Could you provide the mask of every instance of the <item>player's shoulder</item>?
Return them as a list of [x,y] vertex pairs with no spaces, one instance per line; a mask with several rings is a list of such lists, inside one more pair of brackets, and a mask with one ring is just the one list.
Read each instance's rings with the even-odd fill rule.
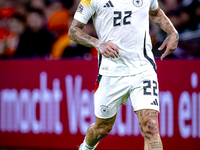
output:
[[81,0],[80,3],[84,6],[98,5],[106,2],[106,1],[110,1],[108,0]]
[[152,3],[158,3],[158,0],[149,0],[151,4]]
[[103,3],[107,0],[81,0],[79,6],[81,10],[85,9],[86,8],[90,8],[96,11],[102,4],[103,6]]
[[107,3],[111,3],[111,0],[91,0],[93,4],[95,4],[97,7],[101,7],[107,4]]

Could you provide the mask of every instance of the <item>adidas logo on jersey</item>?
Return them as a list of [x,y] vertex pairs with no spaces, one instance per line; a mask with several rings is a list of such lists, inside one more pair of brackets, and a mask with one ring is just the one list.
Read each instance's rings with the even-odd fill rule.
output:
[[108,1],[108,3],[105,3],[107,4],[102,7],[114,7],[114,6],[111,1]]
[[152,105],[157,105],[158,107],[158,103],[156,98],[153,102],[153,103],[150,104]]

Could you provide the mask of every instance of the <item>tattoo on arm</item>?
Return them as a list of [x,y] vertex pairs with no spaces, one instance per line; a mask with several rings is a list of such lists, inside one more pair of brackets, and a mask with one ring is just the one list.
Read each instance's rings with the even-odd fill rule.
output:
[[159,8],[154,11],[149,11],[150,18],[152,16],[157,16],[159,11]]
[[173,41],[172,42],[170,46],[170,49],[167,50],[169,50],[168,53],[169,54],[173,53],[174,51],[177,47],[179,39],[179,35],[178,33],[169,19],[159,7],[158,9],[154,11],[150,11],[149,14],[152,21],[153,22],[157,25],[164,31],[170,35],[166,38],[165,42]]
[[149,14],[152,21],[153,22],[157,25],[163,30],[167,33],[169,34],[174,33],[176,33],[176,31],[170,20],[168,18],[160,8],[156,9],[158,10],[153,11],[149,11]]
[[82,23],[74,19],[70,27],[69,31],[69,35],[70,39],[71,39],[79,44],[89,47],[94,47],[95,45],[98,41],[98,39],[94,37],[90,36],[90,35],[83,31],[83,29],[85,25],[85,24]]

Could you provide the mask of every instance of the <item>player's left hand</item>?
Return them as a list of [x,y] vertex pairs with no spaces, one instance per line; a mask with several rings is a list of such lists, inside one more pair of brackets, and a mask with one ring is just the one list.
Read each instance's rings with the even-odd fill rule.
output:
[[165,51],[161,56],[161,60],[162,60],[168,55],[169,55],[174,52],[177,47],[179,39],[179,37],[178,33],[173,33],[171,34],[166,38],[162,44],[158,49],[159,50],[163,50],[166,45],[166,49]]

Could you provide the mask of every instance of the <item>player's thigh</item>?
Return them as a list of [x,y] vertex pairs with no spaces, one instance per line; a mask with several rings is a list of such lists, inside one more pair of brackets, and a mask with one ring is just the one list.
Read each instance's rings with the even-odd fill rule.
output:
[[130,94],[130,98],[134,111],[136,111],[144,109],[150,109],[155,110],[159,112],[159,93],[158,85],[157,76],[156,72],[152,69],[149,70],[144,72],[143,72],[140,74],[135,76],[133,79],[136,80],[136,84],[132,87]]
[[129,90],[128,79],[123,77],[118,77],[102,76],[101,80],[100,78],[98,85],[99,84],[94,95],[94,106],[95,116],[102,119],[108,119],[113,117],[117,112],[121,105],[127,102],[129,95]]

